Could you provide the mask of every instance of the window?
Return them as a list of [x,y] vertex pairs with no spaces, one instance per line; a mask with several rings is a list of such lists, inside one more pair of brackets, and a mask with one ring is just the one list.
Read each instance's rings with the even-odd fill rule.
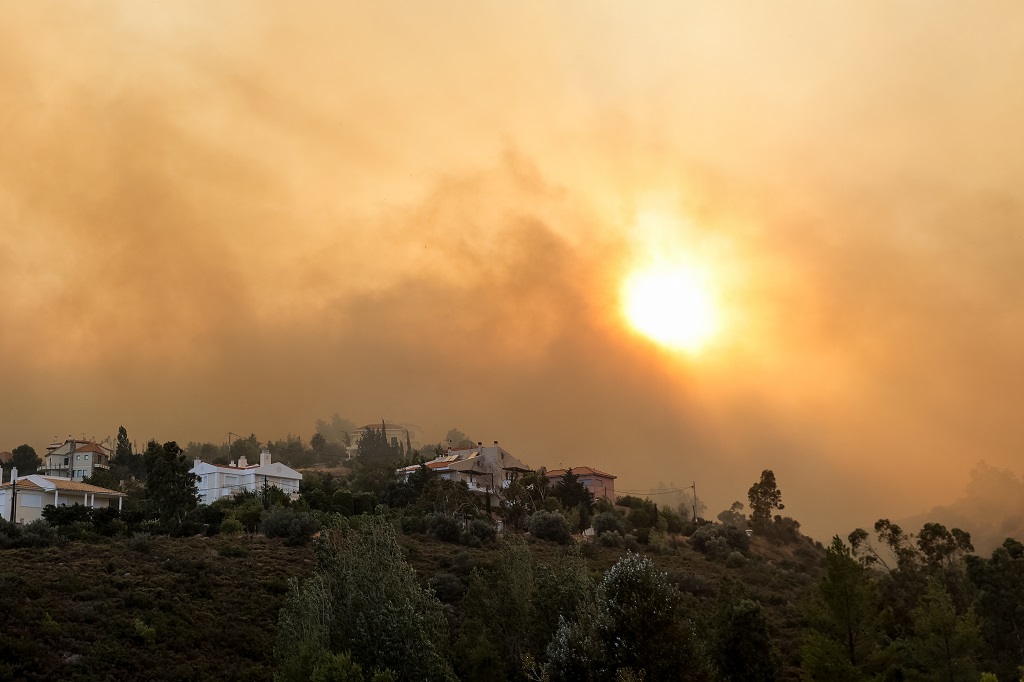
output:
[[84,455],[84,461],[89,461],[90,456],[88,454]]
[[22,493],[19,497],[19,501],[22,507],[29,508],[39,508],[42,506],[41,501],[41,495],[37,493]]
[[76,461],[79,461],[81,459],[81,455],[76,455],[75,458]]

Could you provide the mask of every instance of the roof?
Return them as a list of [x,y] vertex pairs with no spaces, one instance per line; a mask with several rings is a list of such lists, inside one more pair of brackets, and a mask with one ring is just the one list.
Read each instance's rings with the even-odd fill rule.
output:
[[108,454],[109,450],[95,443],[89,443],[89,444],[76,448],[75,452],[91,452],[103,454]]
[[[582,466],[584,467],[572,467],[570,468],[573,473],[578,476],[587,475],[597,476],[614,479],[617,478],[616,476],[600,471],[590,467]],[[559,469],[557,470],[548,471],[545,475],[549,478],[562,477],[567,473],[567,469]]]
[[[18,488],[46,490],[52,489],[39,485],[35,479],[41,479],[50,484],[59,491],[82,492],[118,496],[126,496],[120,492],[63,478],[34,475],[30,477],[19,477],[17,481]],[[7,488],[12,486],[12,482],[6,482],[0,487]]]

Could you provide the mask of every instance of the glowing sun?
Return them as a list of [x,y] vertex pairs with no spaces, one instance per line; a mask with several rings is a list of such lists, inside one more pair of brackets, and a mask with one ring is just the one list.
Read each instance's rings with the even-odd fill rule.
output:
[[692,268],[679,264],[655,266],[632,273],[622,284],[621,303],[627,322],[637,331],[655,342],[668,348],[693,354],[703,349],[719,330],[719,323],[714,298],[706,281]]

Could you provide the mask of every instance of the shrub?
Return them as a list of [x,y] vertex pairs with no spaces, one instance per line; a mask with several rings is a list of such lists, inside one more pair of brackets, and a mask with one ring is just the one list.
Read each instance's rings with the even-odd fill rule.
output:
[[148,626],[142,619],[135,619],[134,621],[135,633],[138,638],[147,645],[152,645],[155,641],[156,632],[154,627]]
[[560,544],[567,544],[571,538],[570,528],[564,516],[557,512],[549,512],[541,510],[536,512],[529,517],[528,528],[531,535],[537,538],[556,542]]
[[220,524],[220,533],[227,535],[236,535],[242,532],[244,528],[241,522],[233,516],[229,516]]
[[598,537],[605,533],[612,532],[617,532],[620,540],[627,532],[624,519],[621,515],[613,511],[598,512],[593,518],[592,525]]
[[46,505],[42,511],[42,518],[48,522],[51,526],[67,526],[79,522],[90,523],[92,518],[92,509],[76,503],[70,506],[62,506]]
[[711,524],[698,527],[691,537],[691,541],[694,548],[710,556],[724,558],[732,550],[744,552],[749,548],[749,539],[743,531],[737,529]]
[[223,545],[218,550],[218,554],[223,557],[242,557],[247,556],[248,550],[243,547],[236,545]]
[[440,514],[432,514],[427,517],[426,522],[427,529],[430,534],[443,541],[450,542],[458,542],[461,534],[461,529],[457,520],[451,517]]
[[467,588],[459,578],[450,572],[439,572],[428,581],[428,585],[434,592],[437,597],[441,602],[450,604],[461,599],[465,593]]
[[289,544],[301,544],[307,541],[319,530],[319,526],[311,514],[307,512],[296,512],[285,507],[275,506],[262,512],[260,524],[261,530],[268,537],[285,537]]
[[602,532],[598,537],[599,543],[604,546],[614,548],[621,548],[624,543],[624,537],[616,530]]
[[483,543],[491,543],[495,541],[496,537],[496,528],[494,524],[484,519],[475,519],[469,523],[469,532]]
[[149,533],[139,532],[135,532],[127,541],[128,547],[133,550],[142,553],[147,553],[152,549],[153,539]]
[[730,568],[739,568],[745,565],[747,561],[746,557],[740,552],[734,550],[727,555],[726,562],[726,566]]
[[425,517],[421,515],[407,515],[402,515],[400,522],[401,531],[405,534],[424,534],[428,531]]

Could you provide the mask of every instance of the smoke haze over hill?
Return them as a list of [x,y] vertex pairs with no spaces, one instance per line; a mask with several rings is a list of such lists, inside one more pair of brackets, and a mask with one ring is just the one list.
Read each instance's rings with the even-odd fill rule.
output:
[[[611,3],[437,5],[308,3],[300,13],[271,2],[5,3],[0,36],[0,217],[0,451],[27,441],[39,450],[56,434],[112,435],[122,423],[136,439],[222,440],[229,430],[269,438],[312,433],[314,420],[338,412],[360,423],[407,419],[435,441],[455,424],[477,439],[496,439],[531,466],[587,464],[616,474],[623,490],[694,479],[711,516],[740,499],[765,467],[775,470],[789,513],[816,537],[842,533],[877,517],[901,518],[958,497],[977,461],[1013,468],[1024,433],[1016,408],[1024,401],[1022,196],[1024,98],[1017,83],[1024,60],[1021,6],[996,2],[977,12],[952,2],[830,7],[796,3],[759,7],[671,2],[632,8]],[[714,272],[724,321],[721,336],[697,357],[665,351],[626,328],[618,307],[621,278],[652,252],[682,251]]]

